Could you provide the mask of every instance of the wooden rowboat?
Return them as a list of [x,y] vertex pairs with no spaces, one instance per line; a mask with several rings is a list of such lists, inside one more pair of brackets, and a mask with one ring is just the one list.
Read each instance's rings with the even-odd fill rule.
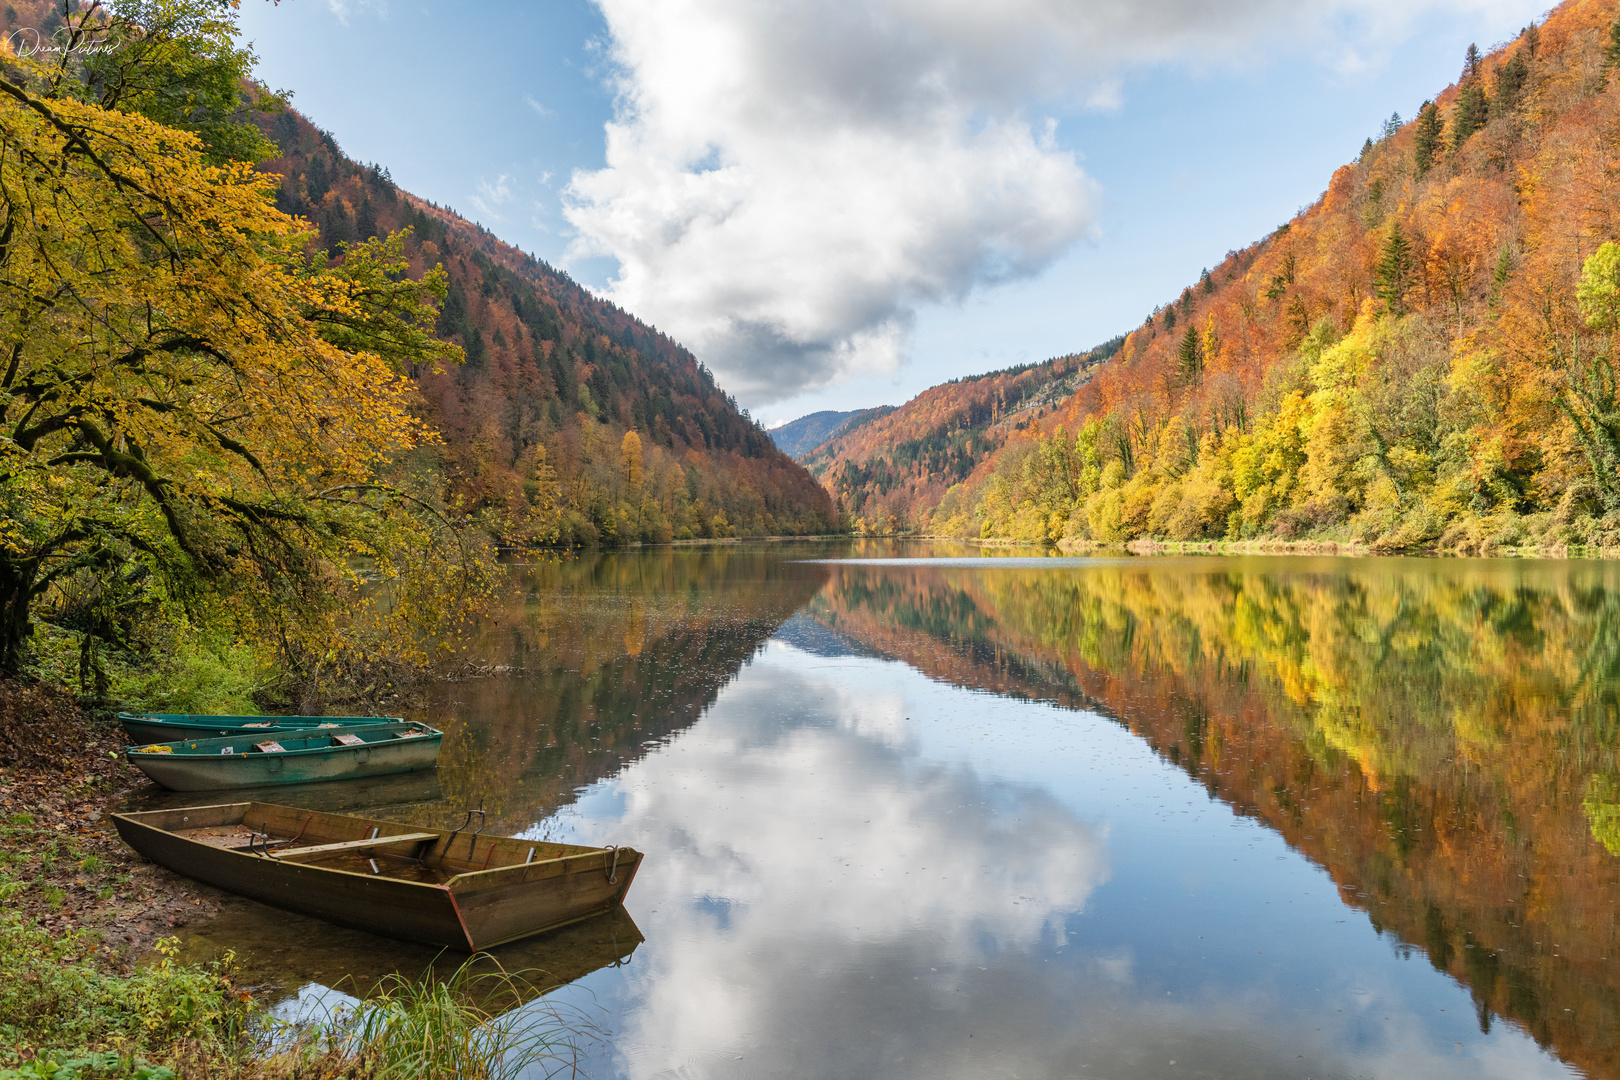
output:
[[621,904],[643,855],[629,848],[596,848],[521,839],[479,836],[476,832],[417,829],[409,825],[256,802],[191,807],[111,815],[122,839],[147,859],[198,880],[268,904],[391,937],[474,952],[588,918]]
[[367,724],[404,722],[399,717],[266,716],[190,714],[133,714],[120,712],[117,718],[132,742],[142,744],[206,738],[260,734],[265,732],[337,727],[351,727]]
[[422,724],[393,723],[159,743],[126,747],[126,759],[158,784],[175,791],[203,791],[388,775],[435,767],[444,733]]

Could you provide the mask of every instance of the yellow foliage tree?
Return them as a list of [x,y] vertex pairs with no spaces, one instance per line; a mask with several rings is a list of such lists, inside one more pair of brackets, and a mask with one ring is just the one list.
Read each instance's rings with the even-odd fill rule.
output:
[[[22,82],[0,80],[0,670],[20,671],[34,615],[59,611],[66,582],[94,582],[75,591],[107,612],[156,603],[203,610],[276,647],[305,676],[424,637],[473,603],[485,588],[484,563],[430,496],[387,483],[397,455],[436,437],[413,416],[413,386],[397,370],[403,361],[432,364],[457,355],[430,335],[444,280],[437,271],[413,282],[397,236],[353,246],[329,269],[324,253],[307,254],[308,227],[273,208],[275,181],[238,162],[210,163],[200,136],[89,103],[34,93]],[[357,605],[350,599],[362,586],[378,592],[378,603]]]
[[627,430],[621,444],[621,467],[626,483],[633,488],[639,488],[643,480],[643,452],[640,438],[634,430]]

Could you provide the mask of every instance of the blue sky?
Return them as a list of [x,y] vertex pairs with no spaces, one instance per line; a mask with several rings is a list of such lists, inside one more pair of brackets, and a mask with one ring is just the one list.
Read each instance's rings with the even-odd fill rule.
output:
[[358,159],[384,164],[405,189],[450,207],[598,289],[690,346],[767,425],[820,409],[896,404],[943,380],[1080,350],[1134,326],[1230,249],[1245,245],[1308,205],[1393,110],[1404,116],[1457,77],[1465,46],[1508,40],[1542,8],[1513,0],[1346,0],[1314,6],[1204,0],[1012,0],[996,5],[965,0],[788,0],[561,0],[483,8],[498,18],[475,27],[465,5],[401,0],[286,0],[243,5],[241,25],[260,56],[260,74]]

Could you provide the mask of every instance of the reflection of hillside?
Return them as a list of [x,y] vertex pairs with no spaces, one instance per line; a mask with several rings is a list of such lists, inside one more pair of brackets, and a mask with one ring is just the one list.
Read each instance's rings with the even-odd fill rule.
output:
[[1263,821],[1332,874],[1346,900],[1473,990],[1482,1025],[1506,1015],[1593,1076],[1620,1076],[1620,981],[1615,978],[1620,865],[1593,833],[1612,841],[1620,719],[1620,596],[1613,568],[1258,561],[1250,573],[1231,562],[1155,562],[1058,570],[841,567],[809,612],[830,628],[952,684],[1101,710],[1115,717],[1241,812]]
[[572,799],[575,790],[612,774],[662,740],[694,723],[762,645],[826,581],[827,567],[783,561],[778,549],[740,545],[704,548],[675,548],[629,556],[590,553],[570,562],[513,569],[513,587],[507,605],[469,649],[469,655],[498,669],[494,675],[439,686],[424,716],[449,732],[440,778],[447,799],[440,806],[419,808],[414,819],[458,820],[460,807],[485,805],[493,832],[520,831]]

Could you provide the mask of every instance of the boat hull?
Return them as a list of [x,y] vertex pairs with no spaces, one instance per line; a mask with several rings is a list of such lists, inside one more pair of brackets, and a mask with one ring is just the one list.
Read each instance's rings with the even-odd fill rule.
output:
[[[171,749],[169,753],[145,752],[136,747],[126,749],[126,758],[156,783],[173,791],[192,792],[292,785],[334,780],[379,777],[435,768],[443,736],[435,729],[422,729],[431,733],[414,737],[365,742],[354,746],[327,745],[315,750],[269,753],[247,752],[253,739],[277,740],[314,732],[255,732],[252,736],[174,742],[159,744]],[[409,728],[413,725],[372,725],[359,727],[335,728],[320,732],[322,742],[335,741],[334,736],[351,735],[372,740],[385,728]],[[220,753],[229,746],[234,752]]]
[[[339,818],[357,840],[371,827],[381,828],[378,851],[388,851],[387,836],[417,833],[408,826],[258,803],[240,803],[112,815],[121,838],[143,857],[199,881],[277,907],[378,934],[471,953],[577,922],[610,910],[623,901],[642,856],[629,848],[614,853],[591,849],[566,857],[460,873],[439,885],[364,874],[213,846],[176,834],[175,830],[228,825],[248,820],[268,830],[279,819],[283,829],[318,820],[330,835],[332,819]],[[469,859],[455,862],[491,861],[493,846],[519,851],[533,842],[500,838],[476,838],[437,830],[435,841],[401,841],[400,849],[424,844],[423,857],[430,862],[467,845]],[[609,881],[610,862],[616,858],[617,871]]]

